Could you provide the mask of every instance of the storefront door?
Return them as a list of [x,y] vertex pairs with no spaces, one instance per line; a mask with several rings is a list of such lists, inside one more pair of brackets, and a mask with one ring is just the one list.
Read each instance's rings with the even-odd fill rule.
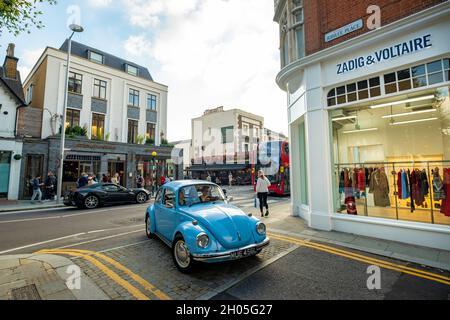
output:
[[117,172],[119,175],[120,179],[119,184],[122,186],[126,186],[125,162],[119,161],[109,161],[108,164],[108,171],[111,177],[113,177]]
[[0,198],[8,198],[9,180],[10,173],[11,159],[11,152],[4,151],[0,151]]

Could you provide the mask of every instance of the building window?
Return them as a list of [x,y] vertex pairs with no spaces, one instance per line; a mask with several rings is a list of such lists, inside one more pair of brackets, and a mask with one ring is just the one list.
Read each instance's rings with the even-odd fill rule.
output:
[[33,96],[33,92],[34,86],[32,83],[28,88],[27,90],[26,101],[28,104],[32,102]]
[[89,60],[91,60],[93,62],[101,64],[104,64],[104,56],[101,54],[95,52],[89,51]]
[[225,127],[221,129],[222,136],[222,140],[223,144],[232,143],[234,142],[234,127],[232,126],[228,127]]
[[152,94],[148,94],[147,97],[147,109],[150,110],[156,111],[157,109],[157,96]]
[[129,89],[129,105],[135,107],[139,107],[139,91],[133,89]]
[[69,72],[69,78],[68,87],[68,91],[72,93],[81,94],[82,92],[82,78],[83,78],[81,74],[78,74],[73,72]]
[[80,125],[80,112],[79,110],[71,109],[67,109],[66,114],[66,128],[70,127],[71,128],[75,127]]
[[147,141],[149,144],[153,144],[155,143],[156,133],[156,125],[153,123],[147,123],[146,137]]
[[91,139],[96,140],[103,140],[104,138],[105,119],[105,115],[101,114],[93,113],[92,116],[91,138]]
[[128,143],[132,144],[136,144],[137,143],[138,133],[138,121],[132,120],[128,120]]
[[94,90],[93,97],[101,99],[106,99],[106,94],[107,82],[102,80],[94,79]]
[[247,124],[243,124],[242,129],[243,133],[242,131],[243,135],[248,136],[249,134],[249,125]]
[[294,32],[295,44],[297,59],[302,59],[305,55],[304,33],[304,29],[303,25],[304,23],[303,4],[303,0],[292,0],[292,20],[293,28]]
[[134,66],[126,64],[126,72],[131,75],[136,76],[138,76],[138,68]]
[[[345,108],[341,108],[330,111],[334,168],[332,178],[334,190],[335,211],[340,214],[408,221],[444,225],[450,225],[450,204],[447,196],[441,188],[450,177],[450,131],[448,127],[448,120],[450,116],[449,85],[430,89],[420,89],[409,95],[401,95],[395,98],[377,100],[373,105],[363,104]],[[389,75],[390,80],[396,79],[399,89],[403,88],[402,81],[425,75],[422,65],[416,70],[407,72],[402,70]],[[430,65],[430,71],[438,73],[444,69],[441,65]],[[429,66],[425,64],[426,71]]]

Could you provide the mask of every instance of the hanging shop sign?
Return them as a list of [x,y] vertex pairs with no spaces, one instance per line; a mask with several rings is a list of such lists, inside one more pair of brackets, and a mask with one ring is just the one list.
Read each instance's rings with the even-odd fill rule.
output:
[[385,61],[388,61],[395,58],[410,54],[416,53],[428,48],[432,47],[431,33],[423,36],[416,38],[385,48],[381,49],[366,56],[362,56],[354,58],[345,62],[339,63],[337,66],[337,74],[341,75],[346,73],[352,71],[366,67]]
[[348,34],[363,28],[364,24],[363,20],[361,19],[347,25],[326,34],[325,37],[325,42],[329,42]]

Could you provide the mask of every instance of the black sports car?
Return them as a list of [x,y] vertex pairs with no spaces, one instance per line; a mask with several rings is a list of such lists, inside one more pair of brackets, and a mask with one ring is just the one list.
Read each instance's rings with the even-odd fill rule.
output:
[[151,197],[150,192],[144,189],[128,189],[121,186],[109,183],[101,183],[90,186],[88,186],[71,191],[64,196],[64,204],[67,206],[76,206],[80,208],[94,209],[100,206],[106,205],[132,203],[145,204]]

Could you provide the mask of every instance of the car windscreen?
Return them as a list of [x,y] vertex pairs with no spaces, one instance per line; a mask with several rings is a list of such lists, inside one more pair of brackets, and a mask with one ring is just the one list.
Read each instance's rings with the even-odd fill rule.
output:
[[225,197],[220,187],[212,185],[195,185],[191,186],[183,187],[179,192],[179,206],[190,206],[201,203],[210,203],[223,202],[225,201]]

